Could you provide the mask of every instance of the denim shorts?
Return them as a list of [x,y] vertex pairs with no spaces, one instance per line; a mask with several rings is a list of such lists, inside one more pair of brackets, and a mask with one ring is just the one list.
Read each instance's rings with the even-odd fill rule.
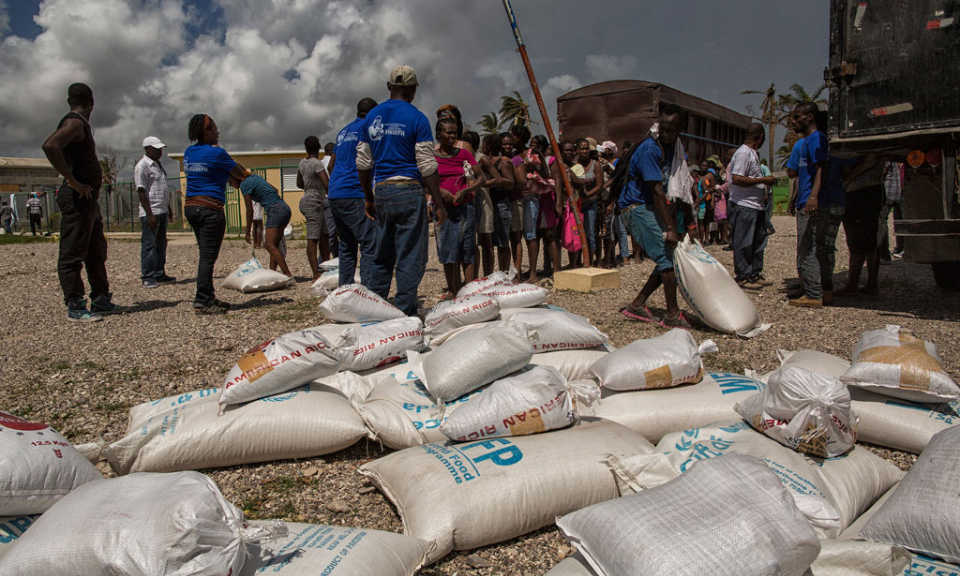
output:
[[305,219],[306,229],[306,238],[309,240],[319,240],[323,235],[327,234],[327,225],[323,209],[324,201],[324,197],[320,192],[309,190],[304,193],[299,203],[299,208]]
[[475,207],[472,202],[454,206],[446,206],[447,217],[443,225],[438,227],[436,234],[438,257],[441,264],[471,264],[475,262],[476,239],[476,230]]
[[540,207],[539,195],[528,195],[523,197],[523,233],[526,240],[531,241],[537,239],[537,232]]
[[653,205],[640,204],[624,210],[622,216],[623,223],[631,235],[640,245],[649,258],[656,264],[655,271],[659,273],[673,270],[674,266],[673,259],[673,248],[667,248],[664,236],[666,225],[655,212]]
[[281,201],[276,203],[266,210],[265,228],[285,228],[290,221],[291,217],[291,211],[289,207],[286,203]]
[[510,246],[509,240],[512,218],[510,200],[507,198],[493,200],[493,206],[494,216],[493,221],[493,243],[495,247],[505,248]]

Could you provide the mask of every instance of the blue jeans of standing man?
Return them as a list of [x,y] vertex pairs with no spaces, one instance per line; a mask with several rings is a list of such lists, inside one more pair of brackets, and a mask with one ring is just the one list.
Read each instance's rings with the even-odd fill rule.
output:
[[[582,211],[582,215],[584,226],[584,231],[587,238],[587,242],[591,258],[595,257],[596,251],[596,224],[598,208],[598,201],[594,199],[583,204]],[[590,266],[591,262],[584,262],[584,266]]]
[[408,316],[414,316],[418,313],[417,298],[418,288],[426,270],[428,237],[428,222],[426,202],[422,185],[415,182],[377,183],[375,190],[375,204],[377,220],[376,251],[370,280],[365,282],[368,287],[383,298],[388,298],[392,276],[396,270],[396,294],[393,304]]
[[627,229],[624,225],[620,216],[619,209],[616,209],[616,214],[613,220],[614,234],[614,238],[619,240],[619,256],[625,261],[629,259],[630,255],[630,246],[628,233]]
[[167,242],[167,214],[156,214],[157,227],[155,231],[149,226],[147,217],[140,217],[142,230],[141,241],[141,280],[145,281],[150,280],[158,281],[165,276],[165,269]]
[[843,214],[843,208],[820,208],[812,215],[808,215],[799,210],[797,214],[798,244],[797,250],[800,274],[806,298],[817,300],[822,299],[824,291],[832,291],[836,256],[836,242]]
[[340,286],[354,283],[359,249],[359,266],[361,283],[368,287],[371,279],[373,262],[376,255],[376,237],[377,231],[376,222],[366,217],[363,198],[338,198],[329,200],[330,210],[338,232],[339,242],[339,282]]
[[763,251],[766,244],[766,222],[764,210],[756,209],[736,204],[730,203],[728,210],[728,216],[733,225],[733,236],[732,240],[734,256],[735,280],[740,283],[754,278],[763,272]]
[[328,243],[331,253],[331,258],[335,258],[339,257],[339,239],[337,227],[332,212],[330,200],[328,197],[323,200],[323,215],[326,221],[328,236]]

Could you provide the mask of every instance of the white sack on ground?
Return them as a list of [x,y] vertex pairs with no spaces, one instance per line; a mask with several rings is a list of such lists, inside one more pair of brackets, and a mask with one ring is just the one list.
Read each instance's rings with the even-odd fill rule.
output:
[[224,499],[217,487],[210,479],[196,472],[182,472],[171,474],[136,474],[122,478],[103,479],[88,483],[53,506],[34,523],[13,549],[0,560],[0,572],[6,576],[29,576],[109,574],[113,575],[220,576],[239,573],[243,564],[247,539],[265,531],[257,528],[245,529],[243,513]]
[[514,285],[498,285],[483,291],[482,293],[495,299],[501,308],[526,308],[540,306],[546,299],[549,291],[542,287],[532,284],[523,283]]
[[335,342],[334,353],[340,360],[340,369],[358,372],[383,366],[403,360],[408,350],[421,351],[424,343],[423,324],[418,317],[405,317],[386,321],[356,329],[348,329],[343,332],[341,338]]
[[243,293],[251,293],[277,290],[285,288],[291,279],[282,273],[264,268],[257,258],[253,257],[224,279],[221,288],[237,290]]
[[[321,275],[311,286],[311,290],[316,297],[323,297],[327,296],[329,292],[339,287],[339,268],[334,268],[325,271]],[[354,274],[354,283],[360,284],[359,267]]]
[[600,359],[588,371],[597,379],[602,387],[616,391],[625,391],[672,387],[682,384],[699,382],[703,376],[701,353],[716,352],[716,344],[711,340],[706,340],[699,348],[689,331],[675,328],[662,335],[652,338],[638,340]]
[[808,371],[797,367],[782,367],[769,376],[766,389],[738,404],[736,408],[737,412],[758,431],[793,450],[819,458],[829,458],[843,455],[853,447],[857,438],[858,417],[851,407],[850,394],[846,386],[837,377]]
[[429,356],[421,356],[416,352],[407,352],[411,367],[432,396],[439,401],[453,400],[522,368],[528,364],[533,354],[532,341],[536,337],[521,324],[509,321],[503,323],[491,324],[480,329],[468,331],[436,348]]
[[[250,553],[239,576],[255,576],[259,574],[276,574],[282,576],[317,576],[323,574],[334,576],[412,576],[417,571],[430,547],[429,543],[407,536],[390,532],[359,528],[283,522],[287,532],[285,536],[259,542],[249,547]],[[250,521],[249,525],[269,528],[278,521]]]
[[9,553],[20,538],[40,515],[22,515],[20,516],[0,517],[0,558]]
[[[920,453],[934,434],[946,428],[960,423],[960,401],[940,402],[928,404],[907,401],[850,386],[851,406],[860,418],[857,433],[860,441],[916,454]],[[836,356],[810,350],[794,352],[777,351],[784,367],[797,366],[813,371],[839,376],[844,375],[851,363]]]
[[484,387],[443,405],[437,404],[415,376],[405,379],[399,379],[393,376],[387,376],[382,378],[369,394],[351,396],[351,403],[368,427],[370,440],[382,442],[384,446],[397,450],[447,440],[440,428],[441,424],[461,407],[470,402],[486,391]]
[[333,374],[338,370],[339,361],[329,341],[316,331],[305,330],[290,333],[262,343],[248,350],[226,375],[219,402],[222,407],[246,402],[278,394],[306,384],[316,379]]
[[910,565],[911,559],[910,554],[904,549],[898,546],[871,542],[857,542],[845,540],[821,540],[821,551],[805,576],[898,576]]
[[684,475],[660,487],[588,507],[558,519],[557,526],[597,571],[608,576],[680,576],[803,575],[820,552],[820,544],[814,531],[776,475],[759,459],[738,454],[731,454],[697,463]]
[[212,388],[174,396],[132,407],[126,435],[105,449],[104,454],[114,471],[120,475],[142,471],[161,472],[200,469],[325,455],[349,447],[368,433],[362,420],[342,394],[325,385],[311,384],[287,392],[238,406],[218,417],[217,388]]
[[454,441],[471,441],[494,437],[518,436],[543,432],[562,428],[574,423],[577,417],[577,408],[580,403],[590,403],[600,395],[598,387],[588,382],[570,383],[553,367],[534,367],[529,370],[496,381],[487,388],[484,394],[449,416],[441,426],[441,432]]
[[32,422],[4,412],[0,412],[0,516],[11,516],[42,513],[60,499],[83,484],[104,478],[101,473],[57,431],[45,424]]
[[486,277],[479,278],[464,285],[458,292],[456,296],[459,298],[482,293],[497,286],[506,285],[512,285],[517,273],[516,269],[512,268],[507,272],[497,271]]
[[735,335],[746,338],[752,338],[767,330],[771,325],[762,323],[762,317],[750,299],[736,283],[724,266],[704,250],[698,242],[691,242],[688,235],[677,248],[674,255],[674,262],[678,285],[680,292],[694,314],[705,324],[721,332]]
[[853,364],[841,378],[845,383],[877,393],[909,401],[935,403],[960,399],[960,389],[943,367],[935,345],[900,331],[900,326],[890,325],[886,329],[864,332],[854,351]]
[[425,334],[432,336],[438,336],[458,328],[465,326],[493,320],[497,318],[500,310],[499,305],[493,298],[482,294],[475,294],[447,301],[441,302],[427,313],[424,320]]
[[609,337],[591,324],[588,319],[582,316],[559,310],[545,309],[534,309],[511,315],[510,320],[520,322],[536,332],[539,338],[533,345],[535,352],[544,352],[592,348],[603,345]]
[[550,366],[556,368],[569,381],[583,380],[590,378],[588,370],[596,361],[616,350],[613,346],[608,344],[594,348],[548,352],[534,353],[530,361],[531,365]]
[[334,258],[321,262],[318,266],[320,269],[326,271],[335,270],[339,269],[340,264],[339,262],[339,258]]
[[639,435],[614,423],[596,420],[582,422],[572,428],[541,434],[511,438],[499,438],[464,444],[448,442],[423,445],[394,453],[364,465],[360,469],[394,504],[402,519],[406,534],[437,543],[437,548],[428,555],[427,562],[433,562],[453,550],[467,550],[511,539],[553,523],[555,517],[618,496],[613,476],[601,461],[605,453],[623,457],[652,452],[653,446]]
[[405,314],[381,297],[360,284],[351,284],[339,288],[329,294],[321,304],[319,308],[326,319],[336,322],[377,322],[405,317]]
[[679,386],[674,388],[619,392],[601,389],[601,397],[591,405],[583,408],[581,415],[592,415],[620,423],[638,432],[652,442],[658,442],[667,433],[705,426],[718,421],[731,421],[740,419],[734,408],[737,403],[765,388],[765,384],[743,375],[725,373],[707,372],[699,383]]
[[860,537],[870,540],[897,544],[916,552],[952,563],[960,563],[960,495],[957,488],[960,484],[960,427],[953,427],[936,434],[886,503],[873,515],[860,532]]
[[544,576],[598,576],[596,572],[591,568],[585,558],[580,553],[577,553],[564,559],[547,572]]

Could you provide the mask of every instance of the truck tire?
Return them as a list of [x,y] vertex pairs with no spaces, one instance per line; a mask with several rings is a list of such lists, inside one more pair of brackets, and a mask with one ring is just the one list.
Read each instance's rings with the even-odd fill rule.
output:
[[932,264],[932,269],[936,283],[939,287],[947,290],[956,291],[960,290],[960,262],[937,262]]

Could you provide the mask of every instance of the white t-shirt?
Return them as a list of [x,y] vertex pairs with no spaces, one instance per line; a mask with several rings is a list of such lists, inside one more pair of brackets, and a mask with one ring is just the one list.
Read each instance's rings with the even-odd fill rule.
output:
[[732,176],[729,186],[730,192],[730,201],[740,206],[761,210],[764,208],[764,201],[766,192],[763,185],[738,186],[733,183],[732,175],[737,175],[752,178],[758,178],[762,177],[759,158],[757,151],[744,144],[735,153],[726,171]]
[[[134,183],[137,188],[144,188],[148,197],[151,213],[156,216],[168,214],[169,196],[165,171],[161,164],[144,155],[134,168]],[[139,214],[141,218],[146,217],[146,213],[141,204]]]

